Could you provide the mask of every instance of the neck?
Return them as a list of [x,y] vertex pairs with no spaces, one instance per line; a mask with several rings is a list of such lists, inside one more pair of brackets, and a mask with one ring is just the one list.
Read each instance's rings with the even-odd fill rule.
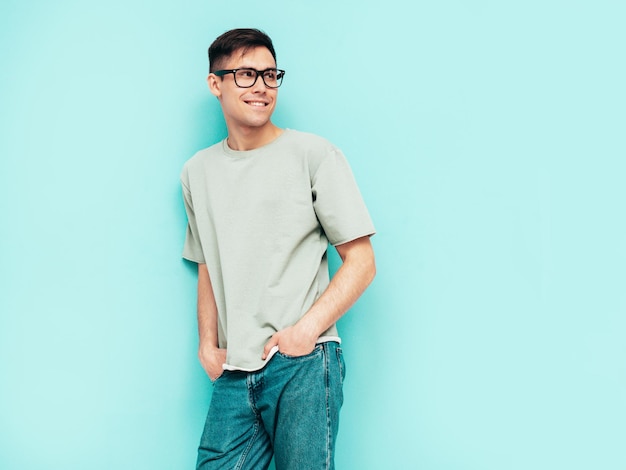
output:
[[243,151],[252,150],[266,145],[277,138],[284,130],[269,122],[268,125],[261,128],[235,129],[237,130],[228,129],[228,137],[227,141],[228,145],[232,150]]

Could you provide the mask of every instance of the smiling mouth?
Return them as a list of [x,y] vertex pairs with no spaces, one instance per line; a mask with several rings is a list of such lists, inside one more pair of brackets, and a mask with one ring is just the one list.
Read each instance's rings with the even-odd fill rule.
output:
[[268,103],[259,101],[246,101],[247,104],[254,107],[263,107],[268,106]]

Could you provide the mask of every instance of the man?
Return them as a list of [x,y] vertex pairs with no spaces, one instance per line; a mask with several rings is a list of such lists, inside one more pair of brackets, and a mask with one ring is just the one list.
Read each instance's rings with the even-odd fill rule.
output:
[[[207,79],[209,90],[219,100],[228,130],[227,139],[199,152],[185,164],[181,177],[188,224],[183,257],[198,264],[199,361],[214,384],[212,399],[198,453],[197,469],[267,469],[274,454],[277,470],[334,469],[334,453],[345,368],[335,324],[369,285],[375,274],[374,256],[369,238],[375,231],[347,162],[340,151],[321,137],[275,126],[271,121],[284,71],[277,68],[275,51],[271,39],[258,29],[237,29],[222,34],[209,48],[210,72]],[[326,253],[329,242],[336,247],[343,263],[330,282]]]

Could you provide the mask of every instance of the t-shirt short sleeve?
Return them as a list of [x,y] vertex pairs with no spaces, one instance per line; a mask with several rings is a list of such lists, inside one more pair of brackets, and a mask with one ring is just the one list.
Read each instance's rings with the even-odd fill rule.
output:
[[370,236],[375,233],[375,229],[350,167],[345,157],[339,149],[333,147],[321,162],[312,177],[312,191],[314,208],[318,219],[330,243],[334,246],[348,242],[364,236]]
[[194,210],[191,194],[186,179],[187,174],[185,170],[181,176],[184,203],[187,215],[188,221],[185,240],[182,257],[191,261],[204,264],[206,262],[200,241],[200,237]]

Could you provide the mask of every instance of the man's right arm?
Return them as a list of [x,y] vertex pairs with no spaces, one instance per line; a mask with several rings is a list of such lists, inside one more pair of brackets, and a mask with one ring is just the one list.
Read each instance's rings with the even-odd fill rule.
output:
[[198,355],[202,366],[211,380],[214,381],[223,373],[223,365],[226,361],[226,350],[218,348],[217,319],[217,307],[208,270],[206,264],[198,263],[198,286],[197,309],[199,340],[199,348]]

